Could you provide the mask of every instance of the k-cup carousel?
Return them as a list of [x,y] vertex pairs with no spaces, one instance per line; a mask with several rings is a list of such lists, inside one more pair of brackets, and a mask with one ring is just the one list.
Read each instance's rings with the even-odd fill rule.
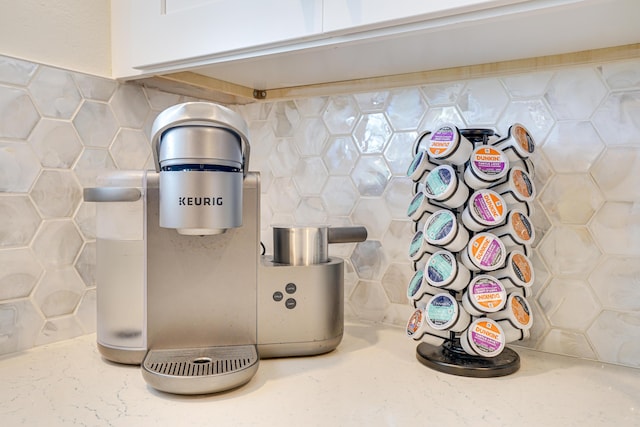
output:
[[408,286],[407,295],[414,309],[406,328],[407,336],[418,342],[416,357],[422,364],[440,372],[467,377],[496,377],[512,374],[520,368],[520,357],[507,344],[529,338],[533,320],[531,308],[527,301],[534,278],[534,269],[530,260],[531,246],[535,239],[535,231],[531,219],[535,190],[533,182],[534,168],[529,158],[535,147],[534,139],[523,125],[515,123],[509,129],[505,138],[490,129],[460,129],[451,124],[443,124],[434,132],[427,131],[419,135],[413,147],[413,160],[406,174],[414,181],[413,196],[406,215],[414,221],[414,235],[410,242],[409,255],[415,272]]

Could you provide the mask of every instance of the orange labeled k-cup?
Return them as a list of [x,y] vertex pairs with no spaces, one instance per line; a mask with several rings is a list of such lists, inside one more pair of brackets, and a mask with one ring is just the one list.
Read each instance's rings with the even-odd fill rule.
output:
[[492,233],[486,232],[482,232],[473,236],[470,240],[467,246],[461,253],[461,260],[468,269],[475,272],[484,271],[493,271],[499,269],[503,266],[507,256],[505,245],[499,237]]
[[516,123],[510,127],[507,135],[504,139],[496,141],[493,146],[501,149],[508,157],[513,162],[523,159],[527,159],[535,150],[535,143],[529,131],[520,123]]
[[470,188],[475,189],[487,188],[501,181],[508,174],[509,168],[509,159],[500,149],[489,145],[482,145],[475,148],[472,152],[464,173],[464,181]]

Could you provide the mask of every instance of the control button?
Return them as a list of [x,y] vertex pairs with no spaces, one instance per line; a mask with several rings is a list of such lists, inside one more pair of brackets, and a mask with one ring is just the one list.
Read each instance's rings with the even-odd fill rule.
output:
[[279,291],[275,291],[273,295],[273,300],[277,302],[278,302],[282,301],[283,297],[283,293]]
[[295,299],[293,298],[288,298],[285,302],[285,304],[286,308],[291,309],[295,308],[297,303]]
[[295,293],[297,289],[297,286],[293,283],[288,283],[285,287],[285,289],[286,293],[291,294]]

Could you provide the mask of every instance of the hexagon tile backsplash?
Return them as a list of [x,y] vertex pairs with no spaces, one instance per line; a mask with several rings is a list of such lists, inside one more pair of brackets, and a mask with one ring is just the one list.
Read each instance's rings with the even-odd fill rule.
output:
[[[528,127],[539,145],[534,158],[538,196],[533,217],[539,237],[533,255],[536,277],[533,296],[535,324],[531,339],[522,345],[546,351],[640,368],[640,60],[443,83],[374,92],[260,103],[233,107],[249,121],[252,150],[252,169],[262,172],[262,216],[264,245],[271,249],[270,224],[328,223],[332,225],[363,224],[369,229],[369,240],[360,244],[332,245],[331,254],[346,258],[346,316],[404,327],[411,310],[405,292],[411,273],[407,247],[413,232],[405,211],[411,197],[411,183],[404,173],[411,159],[411,147],[418,133],[446,120],[462,127],[492,127],[502,134],[516,121]],[[185,97],[0,56],[0,355],[95,331],[95,206],[82,202],[82,186],[93,186],[96,175],[106,169],[138,169],[151,167],[148,131],[155,116],[166,107],[184,101]]]

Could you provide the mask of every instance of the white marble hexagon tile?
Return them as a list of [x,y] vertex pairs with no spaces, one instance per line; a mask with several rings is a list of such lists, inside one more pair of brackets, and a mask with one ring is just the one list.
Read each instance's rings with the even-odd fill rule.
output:
[[147,134],[152,121],[161,110],[184,100],[181,96],[142,89],[139,85],[125,84],[0,56],[0,354],[9,353],[95,331],[95,205],[82,202],[82,187],[95,185],[95,177],[106,169],[141,169],[149,166],[151,152]]
[[[513,122],[523,122],[539,143],[535,161],[538,195],[533,216],[538,235],[533,257],[536,274],[534,305],[536,320],[532,339],[524,345],[545,351],[640,367],[640,172],[640,60],[597,65],[375,92],[264,103],[235,107],[249,122],[252,145],[251,169],[262,172],[262,236],[267,248],[271,248],[270,224],[327,223],[333,225],[363,224],[370,230],[368,242],[331,246],[331,254],[346,258],[347,316],[403,326],[410,312],[405,289],[411,273],[407,255],[412,223],[405,216],[412,186],[404,174],[411,159],[411,147],[417,134],[446,120],[460,126],[492,127],[503,134]],[[0,297],[0,355],[95,330],[95,206],[81,201],[81,187],[92,185],[99,172],[106,169],[137,169],[151,166],[148,132],[156,113],[186,98],[0,56]]]
[[367,242],[330,248],[332,254],[347,258],[347,284],[348,314],[353,317],[404,326],[410,312],[405,290],[412,272],[406,255],[412,227],[405,214],[410,199],[411,183],[405,176],[416,134],[446,121],[462,127],[474,126],[491,127],[503,134],[514,122],[521,122],[532,132],[539,146],[534,157],[538,195],[533,216],[538,235],[533,257],[536,272],[533,337],[522,345],[545,351],[640,367],[640,209],[640,60],[592,66],[424,86],[402,89],[250,105],[237,108],[261,135],[253,144],[260,155],[252,164],[273,180],[263,188],[263,241],[270,242],[269,222],[312,223],[325,220],[331,225],[360,224],[367,226],[370,236]]

